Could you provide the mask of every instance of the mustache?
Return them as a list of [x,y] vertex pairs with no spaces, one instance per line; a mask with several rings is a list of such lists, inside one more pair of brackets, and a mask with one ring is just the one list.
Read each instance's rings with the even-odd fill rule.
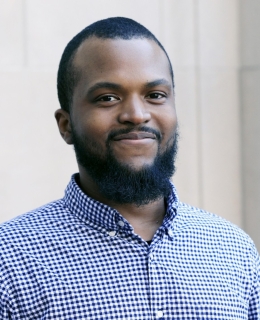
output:
[[154,134],[159,142],[162,140],[162,136],[160,132],[159,131],[149,127],[141,126],[143,127],[124,128],[116,130],[112,130],[108,135],[107,142],[114,139],[117,136],[123,134],[127,134],[133,132],[145,132]]

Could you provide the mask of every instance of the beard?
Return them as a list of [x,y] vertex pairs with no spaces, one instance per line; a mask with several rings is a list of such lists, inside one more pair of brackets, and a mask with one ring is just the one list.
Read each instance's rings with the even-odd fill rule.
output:
[[110,143],[115,134],[128,133],[135,130],[131,129],[124,129],[111,133],[108,137],[106,143],[106,152],[104,156],[100,146],[94,143],[92,139],[86,136],[79,136],[72,125],[72,136],[76,157],[78,162],[95,182],[99,191],[103,196],[112,201],[119,204],[134,204],[137,206],[142,206],[160,199],[168,197],[171,191],[171,185],[169,180],[175,172],[175,160],[177,155],[178,143],[178,131],[175,132],[167,144],[165,151],[161,152],[160,147],[161,136],[159,132],[146,127],[142,127],[137,131],[144,131],[154,133],[158,140],[158,149],[157,154],[152,164],[143,166],[141,169],[134,169],[132,166],[119,162],[114,155]]

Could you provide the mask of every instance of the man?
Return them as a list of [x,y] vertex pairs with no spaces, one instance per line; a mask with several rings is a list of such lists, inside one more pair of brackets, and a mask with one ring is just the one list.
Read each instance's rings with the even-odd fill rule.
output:
[[1,264],[0,313],[1,319],[133,319],[260,319],[259,256],[250,238],[241,230],[217,216],[179,202],[175,189],[169,180],[174,171],[174,160],[177,148],[177,121],[174,102],[174,88],[172,67],[164,48],[148,30],[134,21],[126,18],[111,18],[91,24],[70,41],[62,55],[58,75],[58,93],[61,107],[55,114],[60,133],[66,143],[74,145],[80,174],[73,175],[63,198],[19,217],[1,226]]

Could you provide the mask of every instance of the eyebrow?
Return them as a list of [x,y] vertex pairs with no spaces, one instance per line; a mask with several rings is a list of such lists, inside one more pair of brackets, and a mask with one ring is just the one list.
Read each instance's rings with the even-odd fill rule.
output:
[[[95,84],[88,89],[87,94],[88,95],[92,94],[95,90],[100,89],[113,89],[117,90],[122,88],[123,87],[119,84],[111,82],[99,82]],[[151,88],[160,85],[165,85],[169,87],[171,87],[171,86],[170,82],[165,79],[161,78],[163,79],[159,79],[145,83],[144,87],[147,88]]]
[[160,85],[165,85],[169,87],[171,87],[172,86],[170,82],[165,79],[161,78],[163,79],[159,79],[149,82],[148,81],[145,85],[146,88],[150,88]]
[[94,92],[95,90],[100,89],[118,89],[122,88],[122,86],[118,84],[110,82],[99,82],[95,84],[88,89],[87,93],[88,95]]

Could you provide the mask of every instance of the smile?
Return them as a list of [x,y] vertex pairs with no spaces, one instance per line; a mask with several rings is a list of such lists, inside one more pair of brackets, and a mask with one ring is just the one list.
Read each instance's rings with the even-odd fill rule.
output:
[[156,137],[153,133],[145,132],[132,132],[124,134],[120,134],[116,136],[115,136],[113,140],[117,141],[122,140],[135,140],[152,139],[156,139]]

